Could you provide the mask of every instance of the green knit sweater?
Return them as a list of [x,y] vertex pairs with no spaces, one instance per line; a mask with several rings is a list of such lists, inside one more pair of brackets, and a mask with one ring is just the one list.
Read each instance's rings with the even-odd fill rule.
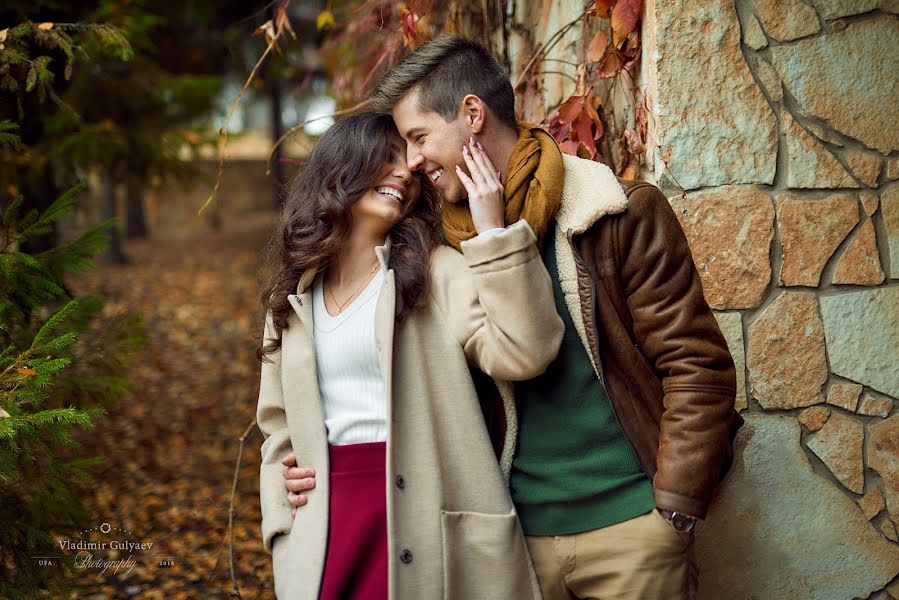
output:
[[565,336],[558,357],[542,376],[516,385],[516,394],[519,424],[518,443],[511,473],[510,488],[524,531],[528,535],[562,535],[586,531],[619,523],[650,511],[655,507],[651,482],[643,471],[631,446],[618,423],[606,391],[594,371],[586,351],[575,329],[560,286],[555,245],[566,241],[556,240],[555,225],[551,223],[541,254],[553,282],[556,307],[566,326]]

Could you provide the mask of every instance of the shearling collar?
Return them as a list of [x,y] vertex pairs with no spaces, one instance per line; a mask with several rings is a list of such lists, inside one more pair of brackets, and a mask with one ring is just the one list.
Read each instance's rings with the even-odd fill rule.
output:
[[561,205],[556,217],[557,225],[562,232],[583,233],[605,215],[623,212],[627,206],[627,200],[624,190],[609,167],[601,163],[563,154],[564,176]]

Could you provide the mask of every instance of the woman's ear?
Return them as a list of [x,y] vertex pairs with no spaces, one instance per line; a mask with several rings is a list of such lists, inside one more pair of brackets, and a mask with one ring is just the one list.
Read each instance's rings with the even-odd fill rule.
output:
[[478,134],[483,131],[485,124],[487,107],[485,102],[479,96],[472,94],[468,94],[462,99],[461,106],[461,115],[464,120],[465,124],[470,130],[472,134]]

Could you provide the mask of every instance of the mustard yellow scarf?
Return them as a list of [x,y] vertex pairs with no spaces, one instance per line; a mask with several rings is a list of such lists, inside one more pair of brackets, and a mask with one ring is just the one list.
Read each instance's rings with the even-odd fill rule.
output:
[[[538,237],[538,243],[541,247],[550,221],[555,215],[560,205],[563,179],[563,165],[561,153],[553,137],[532,123],[518,122],[519,138],[511,154],[504,183],[505,215],[505,226],[523,219],[527,221]],[[443,226],[446,242],[461,251],[461,241],[473,238],[476,232],[467,202],[443,204]]]

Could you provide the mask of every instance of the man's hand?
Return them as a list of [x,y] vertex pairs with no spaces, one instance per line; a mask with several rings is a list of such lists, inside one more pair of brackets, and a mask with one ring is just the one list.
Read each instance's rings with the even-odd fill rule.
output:
[[316,484],[315,477],[315,470],[307,467],[298,467],[295,454],[292,452],[282,460],[282,474],[285,480],[285,486],[288,492],[288,502],[292,507],[290,516],[295,517],[297,508],[305,505],[308,500],[307,496],[302,493],[314,489]]
[[500,180],[499,175],[479,142],[475,142],[472,137],[469,144],[463,146],[463,158],[468,169],[470,176],[465,173],[460,165],[456,165],[456,173],[468,194],[469,206],[475,228],[478,233],[492,229],[503,228],[505,215],[503,186]]

